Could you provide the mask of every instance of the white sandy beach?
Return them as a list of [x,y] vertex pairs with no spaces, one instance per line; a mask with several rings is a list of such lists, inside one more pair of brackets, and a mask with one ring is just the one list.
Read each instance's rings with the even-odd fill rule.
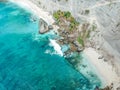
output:
[[30,12],[31,11],[40,18],[42,18],[46,23],[47,21],[48,26],[49,25],[54,23],[54,20],[51,15],[47,12],[46,12],[40,8],[36,5],[31,2],[32,1],[26,0],[10,0],[10,1],[19,5],[24,8],[24,6],[26,10],[27,8]]
[[89,59],[92,65],[93,64],[94,65],[96,69],[98,74],[105,85],[111,85],[111,83],[118,83],[118,82],[120,79],[113,68],[112,69],[112,65],[110,65],[102,59],[98,59],[99,55],[100,56],[95,50],[96,49],[90,48],[86,48],[84,51],[85,54]]

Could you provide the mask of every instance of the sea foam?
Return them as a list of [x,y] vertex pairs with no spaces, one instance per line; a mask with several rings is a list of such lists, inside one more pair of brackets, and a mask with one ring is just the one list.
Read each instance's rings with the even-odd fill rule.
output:
[[55,51],[61,56],[63,56],[63,53],[59,44],[57,44],[55,40],[49,39],[50,41],[51,46],[53,46]]

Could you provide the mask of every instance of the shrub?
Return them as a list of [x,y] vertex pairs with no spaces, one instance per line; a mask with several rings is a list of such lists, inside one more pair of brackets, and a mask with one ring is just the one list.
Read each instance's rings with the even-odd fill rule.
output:
[[76,29],[79,24],[80,23],[76,21],[74,17],[73,17],[69,11],[63,11],[59,10],[53,13],[53,17],[55,18],[57,22],[59,22],[61,17],[63,17],[65,20],[70,22],[69,29],[72,30]]
[[59,18],[59,16],[57,12],[56,11],[53,15],[53,16],[57,21]]
[[84,43],[83,39],[79,36],[77,40],[84,48]]
[[71,17],[71,13],[68,11],[66,12],[64,12],[64,16],[67,18]]
[[91,37],[90,36],[90,32],[92,31],[88,30],[87,33],[87,38]]

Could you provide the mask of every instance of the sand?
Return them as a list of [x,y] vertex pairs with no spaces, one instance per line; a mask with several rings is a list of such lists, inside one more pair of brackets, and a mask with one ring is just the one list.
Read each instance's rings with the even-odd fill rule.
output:
[[103,59],[97,59],[101,56],[96,52],[96,50],[92,48],[86,48],[84,51],[85,54],[89,59],[92,65],[94,65],[97,71],[97,73],[99,76],[101,80],[104,84],[105,85],[111,85],[111,83],[118,83],[120,80],[119,76],[118,76],[112,66],[113,65],[111,65],[104,61],[104,57]]
[[36,5],[30,1],[28,0],[8,0],[10,1],[17,4],[22,7],[32,12],[37,16],[40,18],[41,18],[49,25],[54,23],[54,19],[52,18],[52,14],[51,16],[48,12],[46,12],[42,9],[40,8]]

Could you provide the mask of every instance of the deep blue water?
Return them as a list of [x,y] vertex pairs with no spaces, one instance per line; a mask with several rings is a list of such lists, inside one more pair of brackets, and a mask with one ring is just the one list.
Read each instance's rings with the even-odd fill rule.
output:
[[[23,9],[11,3],[7,2],[0,2],[0,90],[94,90],[92,89],[96,86],[94,85],[99,85],[97,82],[96,84],[88,81],[90,80],[88,79],[71,67],[68,63],[64,58],[57,54],[50,54],[55,52],[53,47],[49,45],[50,41],[49,42],[49,38],[54,38],[54,34],[53,33],[49,33],[44,35],[39,35],[38,32],[38,27],[39,29],[38,23],[38,19],[34,22],[30,19],[35,16],[31,14]],[[46,51],[52,52],[50,53],[46,53]]]

